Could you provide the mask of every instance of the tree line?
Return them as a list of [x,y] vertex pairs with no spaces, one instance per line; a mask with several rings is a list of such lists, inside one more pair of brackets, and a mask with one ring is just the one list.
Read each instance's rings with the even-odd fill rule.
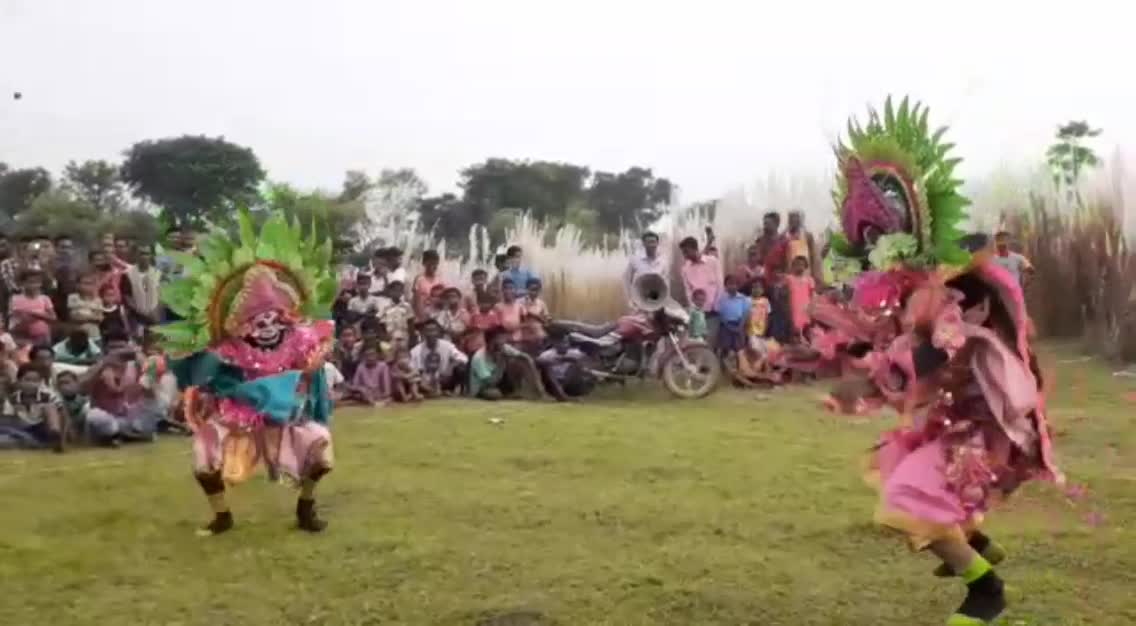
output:
[[392,244],[401,232],[428,232],[460,249],[476,224],[484,227],[494,245],[501,243],[508,227],[524,212],[551,228],[575,225],[588,243],[601,245],[605,236],[625,230],[639,231],[657,220],[674,197],[674,184],[644,167],[632,167],[622,172],[607,172],[569,163],[491,158],[460,170],[457,193],[430,194],[428,186],[413,169],[387,169],[374,176],[359,170],[347,170],[339,190],[301,190],[286,182],[270,180],[253,150],[216,137],[188,136],[142,141],[127,149],[120,164],[98,159],[69,163],[58,178],[43,167],[16,168],[0,162],[0,219],[9,235],[70,235],[84,241],[105,230],[127,230],[141,240],[152,241],[167,227],[228,223],[236,208],[244,205],[262,214],[279,209],[306,223],[316,223],[330,235],[341,253]]

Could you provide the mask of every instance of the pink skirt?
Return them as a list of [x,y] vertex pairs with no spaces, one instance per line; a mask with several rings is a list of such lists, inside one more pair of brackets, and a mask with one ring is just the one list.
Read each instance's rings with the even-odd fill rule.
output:
[[330,470],[334,464],[330,431],[323,425],[312,421],[292,423],[284,426],[266,425],[243,429],[232,429],[213,418],[201,424],[193,431],[194,473],[211,473],[219,471],[227,484],[237,484],[248,479],[260,463],[264,463],[271,479],[284,479],[297,483],[318,470]]

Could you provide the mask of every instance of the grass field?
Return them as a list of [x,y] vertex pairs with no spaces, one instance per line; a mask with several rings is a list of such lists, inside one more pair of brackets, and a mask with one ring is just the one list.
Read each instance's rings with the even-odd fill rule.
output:
[[[332,527],[321,537],[293,531],[293,493],[258,480],[240,487],[231,496],[238,527],[228,535],[203,540],[192,534],[208,513],[189,475],[188,441],[167,439],[154,446],[108,451],[82,450],[62,456],[11,453],[0,457],[0,623],[16,625],[317,625],[460,624],[493,626],[602,625],[938,625],[962,597],[961,583],[932,578],[932,557],[907,553],[901,542],[870,524],[874,498],[860,481],[858,460],[890,417],[856,423],[817,410],[818,387],[757,396],[754,392],[723,391],[703,402],[678,403],[655,391],[630,390],[572,406],[445,401],[407,409],[339,411],[335,420],[338,469],[326,479],[320,504]],[[989,531],[1012,551],[1002,568],[1012,603],[1004,625],[1136,624],[1136,430],[1133,378],[1115,378],[1103,364],[1080,362],[1061,366],[1054,415],[1059,451],[1071,482],[1087,485],[1087,496],[1072,501],[1050,486],[1032,485],[992,516]],[[1059,350],[1053,361],[1072,358]]]

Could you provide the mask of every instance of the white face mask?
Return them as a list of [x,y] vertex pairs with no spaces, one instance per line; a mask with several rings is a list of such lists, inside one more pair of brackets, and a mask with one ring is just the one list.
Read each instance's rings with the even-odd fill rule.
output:
[[278,344],[286,328],[279,311],[268,311],[254,316],[251,321],[251,331],[247,338],[249,342],[260,347],[270,347]]

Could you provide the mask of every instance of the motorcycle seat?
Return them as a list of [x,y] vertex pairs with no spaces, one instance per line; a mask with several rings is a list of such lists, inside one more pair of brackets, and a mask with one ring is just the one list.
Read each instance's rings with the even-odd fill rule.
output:
[[617,327],[617,323],[610,323],[598,325],[572,321],[562,321],[558,320],[553,323],[553,327],[558,327],[569,333],[581,335],[590,338],[597,339],[615,331]]

